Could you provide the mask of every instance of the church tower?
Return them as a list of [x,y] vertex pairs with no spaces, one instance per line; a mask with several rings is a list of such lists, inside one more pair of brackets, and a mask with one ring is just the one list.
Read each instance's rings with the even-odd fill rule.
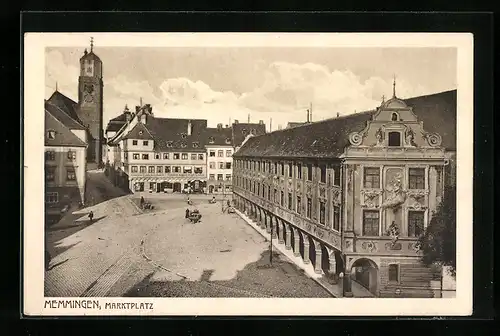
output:
[[98,56],[93,51],[93,38],[91,38],[90,51],[89,53],[86,48],[83,55],[80,59],[80,71],[78,91],[79,118],[87,128],[89,133],[89,144],[87,154],[87,161],[99,164],[102,162],[104,135],[103,128],[103,95],[102,62]]

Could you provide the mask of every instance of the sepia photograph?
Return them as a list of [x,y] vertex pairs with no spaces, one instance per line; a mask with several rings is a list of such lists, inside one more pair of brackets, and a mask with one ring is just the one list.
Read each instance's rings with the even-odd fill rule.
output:
[[[26,89],[25,150],[34,183],[24,187],[41,209],[27,209],[35,221],[25,222],[25,290],[33,293],[32,313],[41,314],[131,314],[151,314],[202,313],[217,308],[203,299],[225,299],[236,304],[235,313],[252,306],[258,315],[263,315],[262,301],[246,299],[270,299],[278,305],[272,312],[279,313],[279,299],[306,299],[292,302],[297,312],[318,314],[317,302],[342,312],[342,304],[360,312],[370,302],[372,314],[388,298],[393,312],[423,301],[432,313],[460,301],[467,312],[472,289],[471,198],[456,194],[472,192],[472,149],[472,38],[466,34],[416,34],[415,39],[387,34],[331,35],[281,34],[248,34],[144,34],[64,33],[27,35],[40,58],[24,76],[38,76],[32,97]],[[468,251],[457,260],[457,244]]]

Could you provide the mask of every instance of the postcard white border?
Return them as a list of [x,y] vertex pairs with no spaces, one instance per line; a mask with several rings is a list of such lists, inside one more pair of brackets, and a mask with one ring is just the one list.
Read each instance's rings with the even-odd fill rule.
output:
[[[24,39],[24,220],[24,314],[32,316],[49,315],[276,315],[362,316],[369,315],[418,315],[423,316],[468,315],[472,313],[472,249],[473,141],[473,35],[468,33],[241,33],[26,33]],[[95,298],[103,307],[106,302],[152,302],[155,308],[151,311],[133,309],[125,310],[53,309],[45,308],[44,287],[43,221],[44,187],[43,169],[44,119],[43,106],[45,82],[45,47],[80,47],[88,45],[90,36],[94,37],[100,47],[126,46],[131,47],[244,47],[382,47],[457,47],[457,243],[457,293],[455,299],[354,299],[350,298],[314,299],[276,299],[154,298]]]

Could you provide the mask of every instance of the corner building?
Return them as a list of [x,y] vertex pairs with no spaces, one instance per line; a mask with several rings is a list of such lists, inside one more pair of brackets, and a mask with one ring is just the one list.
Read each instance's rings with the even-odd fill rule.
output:
[[322,273],[337,282],[343,274],[343,289],[345,296],[351,296],[352,281],[356,281],[377,297],[434,297],[433,287],[442,274],[440,269],[426,267],[420,263],[421,255],[417,238],[425,231],[437,206],[441,201],[446,183],[455,184],[456,122],[456,90],[402,100],[395,96],[374,110],[326,120],[250,138],[234,155],[234,194],[238,208],[247,214],[270,232],[306,263],[312,263],[316,272]]

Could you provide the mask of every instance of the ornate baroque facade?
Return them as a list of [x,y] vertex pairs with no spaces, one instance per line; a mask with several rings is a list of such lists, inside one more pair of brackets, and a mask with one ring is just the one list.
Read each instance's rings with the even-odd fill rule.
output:
[[441,271],[421,266],[418,238],[424,231],[443,196],[444,183],[454,183],[456,90],[433,95],[413,98],[404,101],[394,96],[375,110],[313,123],[249,139],[234,156],[234,193],[239,209],[245,212],[274,235],[306,263],[312,262],[317,273],[323,273],[335,281],[342,275],[345,294],[350,295],[351,282],[355,281],[368,289],[374,296],[391,297],[434,297],[431,288]]

